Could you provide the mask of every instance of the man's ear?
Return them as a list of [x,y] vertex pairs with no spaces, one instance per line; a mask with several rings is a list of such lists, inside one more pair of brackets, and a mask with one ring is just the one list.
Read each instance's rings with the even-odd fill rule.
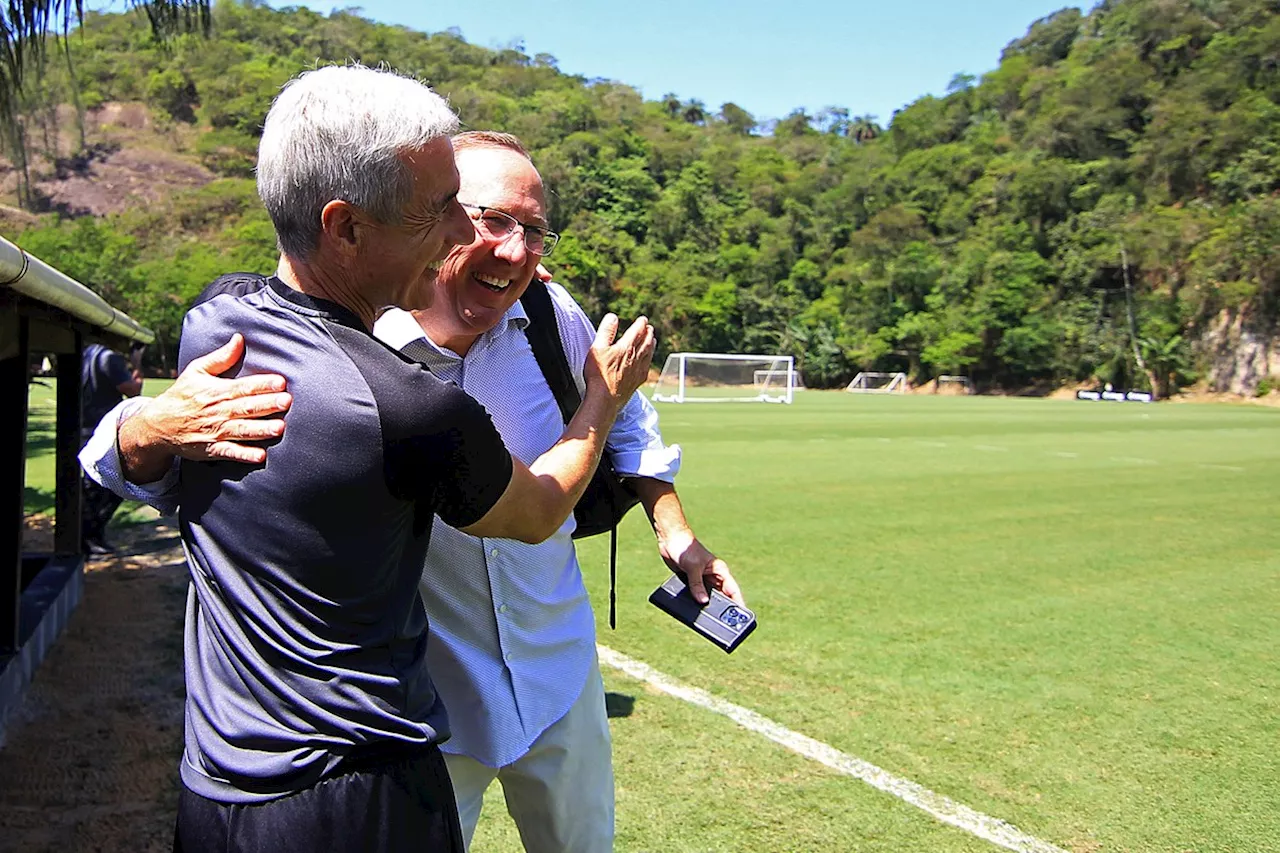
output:
[[364,223],[360,220],[360,212],[349,203],[343,200],[332,200],[323,207],[321,214],[322,230],[328,242],[345,255],[354,256],[358,252],[361,236],[359,227]]

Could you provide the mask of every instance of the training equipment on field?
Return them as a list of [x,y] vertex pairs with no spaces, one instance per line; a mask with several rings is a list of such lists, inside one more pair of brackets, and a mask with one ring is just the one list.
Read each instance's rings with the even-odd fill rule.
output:
[[907,389],[907,378],[905,373],[859,372],[846,388],[846,391],[856,393],[905,393]]
[[798,379],[792,356],[704,353],[672,353],[667,358],[652,396],[654,401],[679,403],[692,402],[762,402],[791,403]]
[[1149,403],[1154,402],[1154,397],[1150,392],[1132,391],[1117,391],[1108,389],[1103,391],[1089,390],[1079,390],[1076,394],[1077,400],[1124,402],[1134,402]]
[[690,593],[684,580],[678,575],[673,573],[670,578],[653,592],[649,599],[651,603],[714,643],[728,653],[732,653],[756,628],[756,618],[754,613],[745,607],[735,603],[716,589],[708,589],[709,600],[706,605],[699,605]]
[[[754,371],[753,380],[756,388],[776,387],[786,379],[783,373],[784,369],[758,369]],[[792,391],[801,391],[806,389],[799,371],[791,371]]]
[[937,376],[935,387],[935,393],[952,394],[974,394],[973,385],[969,377],[958,375],[944,375]]

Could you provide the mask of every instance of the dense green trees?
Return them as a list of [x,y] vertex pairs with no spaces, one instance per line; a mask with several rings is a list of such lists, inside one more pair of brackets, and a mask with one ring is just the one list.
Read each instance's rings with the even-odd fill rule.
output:
[[28,107],[32,116],[47,115],[51,104],[141,100],[176,129],[187,153],[225,178],[157,209],[123,214],[98,223],[47,223],[21,237],[35,253],[100,287],[171,341],[182,306],[214,273],[234,268],[271,268],[271,235],[249,184],[257,135],[272,95],[284,80],[319,61],[384,62],[422,77],[450,98],[468,127],[508,129],[526,140],[552,191],[552,224],[567,235],[553,265],[591,311],[646,312],[657,322],[662,349],[787,352],[798,356],[810,386],[838,386],[859,369],[907,370],[920,382],[942,373],[967,373],[982,387],[1039,387],[1091,377],[1168,392],[1197,375],[1197,342],[1225,310],[1265,337],[1274,336],[1280,300],[1280,7],[1272,0],[1106,0],[1088,14],[1069,8],[1037,21],[1003,51],[998,67],[979,79],[957,74],[944,97],[925,96],[895,114],[887,126],[839,105],[763,123],[732,102],[714,110],[673,93],[648,102],[622,83],[563,75],[552,57],[471,46],[455,33],[419,34],[341,12],[325,17],[304,9],[276,11],[252,2],[217,5],[210,39],[186,36],[162,44],[132,15],[91,15],[71,40],[72,70],[49,67],[46,88]]

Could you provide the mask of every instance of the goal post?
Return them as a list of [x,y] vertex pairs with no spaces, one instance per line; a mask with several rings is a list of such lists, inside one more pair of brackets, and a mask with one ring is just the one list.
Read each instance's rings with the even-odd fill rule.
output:
[[893,393],[904,394],[907,390],[907,378],[905,373],[871,372],[859,372],[845,389],[853,393],[873,393],[888,394]]
[[791,403],[798,379],[792,356],[680,352],[668,355],[652,394],[653,401],[678,403],[697,402],[760,402]]
[[776,387],[785,382],[787,378],[786,372],[790,370],[790,378],[793,391],[800,391],[805,389],[800,373],[789,368],[765,368],[755,370],[753,376],[753,382],[756,388]]

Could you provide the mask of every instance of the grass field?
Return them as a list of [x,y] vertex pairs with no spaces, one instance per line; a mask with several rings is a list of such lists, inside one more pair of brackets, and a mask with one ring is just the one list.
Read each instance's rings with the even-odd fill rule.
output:
[[[807,391],[790,405],[660,405],[665,436],[686,450],[679,488],[696,531],[734,567],[761,627],[735,655],[726,656],[647,604],[647,595],[666,576],[641,513],[632,513],[620,534],[619,631],[607,629],[607,537],[581,543],[580,555],[601,619],[600,642],[660,671],[1070,851],[1280,851],[1280,532],[1280,411],[1245,406],[1112,404],[974,397],[877,397]],[[613,704],[620,851],[981,851],[999,848],[889,795],[788,751],[732,722],[606,667]],[[477,834],[475,852],[520,849],[495,788]]]
[[[24,513],[52,512],[54,504],[55,462],[54,450],[56,398],[56,378],[44,377],[29,385],[28,441],[27,446],[26,479],[24,494]],[[143,389],[143,396],[155,396],[170,386],[174,380],[164,379],[145,379]],[[127,523],[133,519],[137,504],[128,502],[117,514],[116,523]]]

